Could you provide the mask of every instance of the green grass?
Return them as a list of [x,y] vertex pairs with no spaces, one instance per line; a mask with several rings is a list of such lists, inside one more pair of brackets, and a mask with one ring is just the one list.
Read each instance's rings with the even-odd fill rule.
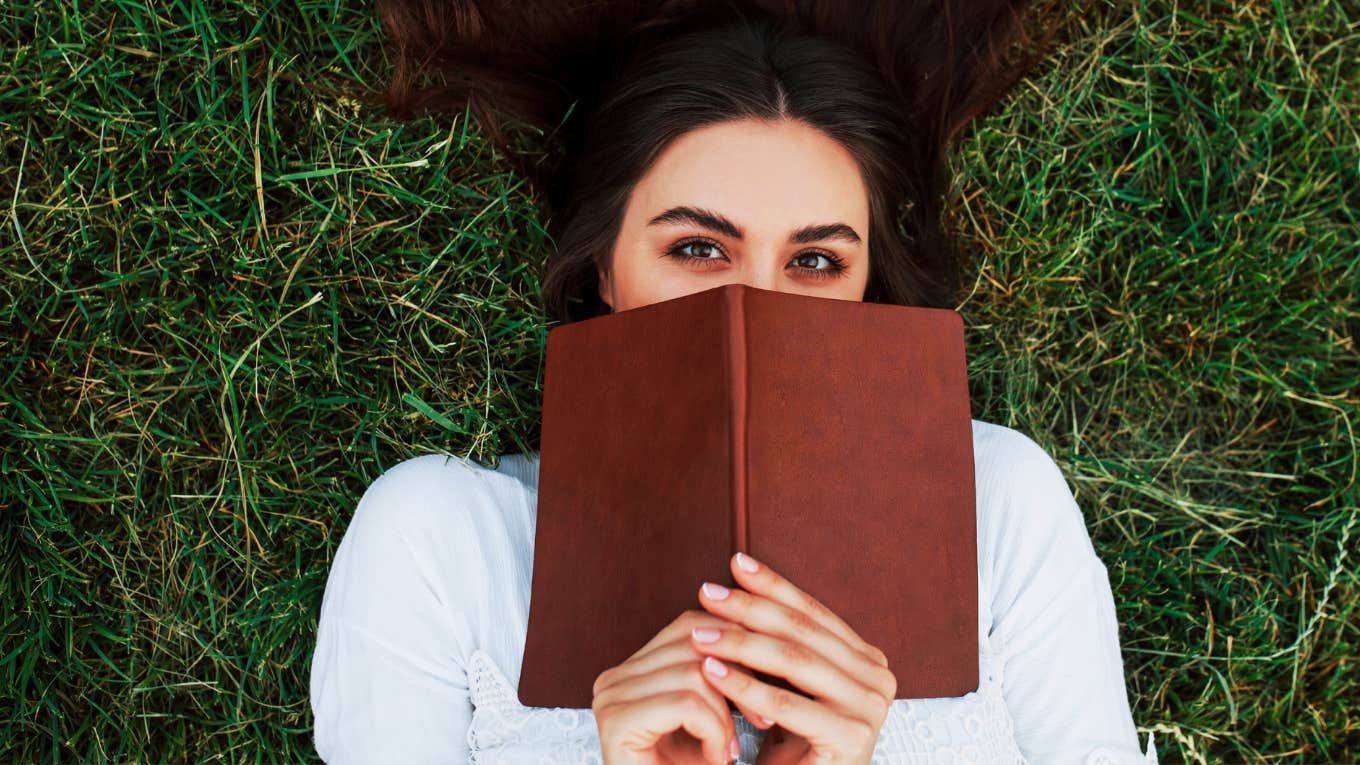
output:
[[[535,310],[540,273],[551,247],[524,187],[473,126],[453,116],[399,124],[338,95],[355,80],[377,83],[387,69],[366,2],[114,1],[81,4],[11,0],[0,7],[0,580],[0,759],[7,761],[286,761],[312,759],[306,677],[328,564],[362,490],[386,467],[421,452],[444,451],[486,460],[524,448],[536,429],[546,322]],[[1042,67],[965,139],[956,156],[961,231],[978,253],[964,303],[976,417],[1022,429],[1051,451],[1069,478],[1116,592],[1128,685],[1141,740],[1154,730],[1164,761],[1360,762],[1360,694],[1357,547],[1360,275],[1360,6],[1347,2],[1104,2]]]

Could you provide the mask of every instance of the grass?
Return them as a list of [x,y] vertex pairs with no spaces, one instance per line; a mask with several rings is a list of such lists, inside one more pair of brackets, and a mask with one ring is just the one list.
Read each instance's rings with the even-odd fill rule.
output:
[[[0,12],[0,505],[6,516],[0,541],[0,759],[7,761],[289,761],[313,759],[306,677],[329,562],[363,488],[388,466],[421,452],[444,451],[485,460],[526,447],[536,428],[546,322],[535,310],[540,273],[551,247],[523,185],[461,116],[396,123],[339,95],[352,81],[379,82],[385,69],[376,22],[365,2],[119,1],[80,4],[10,0]],[[1069,41],[970,133],[955,155],[960,232],[978,253],[964,303],[975,417],[1021,429],[1049,449],[1068,476],[1115,591],[1130,699],[1142,742],[1154,730],[1164,762],[1360,762],[1357,546],[1360,274],[1360,10],[1354,2],[1105,2],[1094,6]]]

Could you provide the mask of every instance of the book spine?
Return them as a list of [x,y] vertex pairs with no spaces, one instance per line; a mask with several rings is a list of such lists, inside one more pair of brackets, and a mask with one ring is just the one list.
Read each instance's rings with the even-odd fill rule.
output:
[[748,377],[747,326],[745,307],[745,290],[732,288],[727,290],[729,314],[729,353],[728,366],[732,394],[730,399],[731,457],[732,516],[733,522],[732,538],[737,550],[750,553],[748,545],[749,512],[748,489],[747,409],[749,392]]

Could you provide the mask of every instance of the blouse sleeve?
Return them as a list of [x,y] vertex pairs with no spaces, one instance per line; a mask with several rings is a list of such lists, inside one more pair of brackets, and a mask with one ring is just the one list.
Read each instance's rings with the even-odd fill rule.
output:
[[472,713],[467,677],[468,660],[477,640],[475,622],[484,601],[486,573],[475,515],[487,496],[478,474],[432,455],[404,461],[381,475],[364,493],[337,551],[323,597],[310,678],[315,747],[323,760],[331,764],[384,762],[466,763],[468,759],[467,731]]
[[985,560],[990,562],[992,633],[999,634],[1004,660],[1003,695],[1015,725],[1016,742],[1029,762],[1113,765],[1157,762],[1151,736],[1146,754],[1141,749],[1127,698],[1114,602],[1106,568],[1096,555],[1080,510],[1057,465],[1037,443],[1017,431],[1004,429],[1004,440],[982,489],[998,509],[983,536]]

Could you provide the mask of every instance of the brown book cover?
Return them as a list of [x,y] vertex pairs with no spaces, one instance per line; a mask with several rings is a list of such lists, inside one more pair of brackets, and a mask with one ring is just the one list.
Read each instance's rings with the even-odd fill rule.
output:
[[[897,698],[956,697],[978,689],[976,508],[971,421],[962,318],[953,310],[880,304],[809,296],[730,284],[641,307],[554,327],[547,339],[536,530],[530,608],[518,693],[525,706],[590,708],[597,675],[631,656],[686,609],[702,609],[696,592],[705,579],[736,587],[727,562],[736,551],[749,553],[825,604],[869,643],[883,650],[897,679]],[[756,671],[758,679],[807,695],[783,678]]]

